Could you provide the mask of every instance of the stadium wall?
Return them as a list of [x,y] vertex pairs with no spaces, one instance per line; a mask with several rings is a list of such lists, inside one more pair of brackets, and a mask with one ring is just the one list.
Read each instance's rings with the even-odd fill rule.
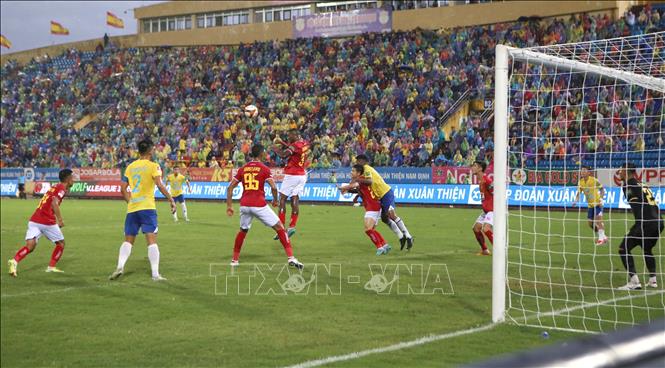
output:
[[[555,17],[584,12],[593,13],[609,11],[614,18],[620,3],[623,8],[627,2],[611,1],[506,1],[478,4],[449,6],[445,7],[394,11],[392,21],[394,30],[431,29],[450,28],[464,26],[490,24],[517,20],[520,16]],[[184,2],[169,2],[136,9],[135,14],[139,27],[137,46],[146,47],[169,45],[174,46],[203,45],[231,45],[258,41],[281,40],[293,37],[292,20],[266,23],[254,23],[230,26],[174,31],[143,33],[140,26],[143,19],[179,15],[192,15],[192,23],[195,24],[195,14],[200,13],[239,9],[237,2],[213,2],[188,1]],[[243,2],[242,9],[250,9],[257,7],[264,7],[286,2],[274,1],[269,4],[255,1]],[[249,18],[253,20],[253,12],[250,10]]]
[[[219,45],[233,45],[257,41],[280,40],[293,38],[292,21],[284,21],[265,23],[253,23],[233,26],[150,33],[143,33],[140,24],[142,19],[175,15],[191,15],[195,25],[195,14],[209,12],[239,9],[238,2],[182,1],[172,1],[135,9],[139,34],[111,37],[111,42],[121,48],[162,46]],[[555,17],[584,12],[594,13],[601,12],[613,12],[613,16],[642,1],[574,1],[568,2],[546,1],[507,1],[480,4],[449,6],[445,7],[397,11],[393,12],[393,30],[409,30],[417,28],[430,29],[446,28],[513,21],[522,16]],[[45,55],[56,56],[68,49],[75,48],[81,51],[93,51],[102,40],[101,38],[56,45],[2,55],[0,61],[3,64],[10,60],[25,63],[36,57]],[[261,1],[250,1],[242,2],[242,8],[247,9],[286,4],[311,3],[311,1],[272,1],[268,4]]]

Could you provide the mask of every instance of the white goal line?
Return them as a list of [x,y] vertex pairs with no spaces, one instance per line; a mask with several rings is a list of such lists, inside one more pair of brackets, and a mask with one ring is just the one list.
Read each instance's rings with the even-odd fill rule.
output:
[[[478,327],[456,331],[444,334],[426,336],[413,340],[397,343],[392,345],[339,355],[308,361],[285,367],[286,368],[312,368],[334,363],[357,359],[370,355],[401,350],[430,343],[447,339],[489,330],[497,326],[502,323],[490,323]],[[586,304],[573,307],[565,308],[545,313],[538,313],[523,317],[512,319],[517,323],[521,322],[523,323],[533,319],[558,315],[581,309],[589,308],[635,298],[661,294],[665,294],[665,291],[655,291],[651,292],[644,292],[611,299],[595,303]],[[552,329],[569,331],[579,333],[593,333],[593,331],[547,327]],[[529,325],[529,327],[543,327],[545,326]]]

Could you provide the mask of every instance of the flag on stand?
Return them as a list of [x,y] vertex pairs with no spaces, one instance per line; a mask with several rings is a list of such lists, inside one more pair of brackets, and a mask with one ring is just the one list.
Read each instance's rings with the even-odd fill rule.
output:
[[61,25],[60,23],[53,21],[51,21],[51,34],[60,35],[69,35],[69,30]]
[[124,22],[123,20],[112,13],[107,11],[106,21],[107,25],[117,28],[124,28]]
[[11,48],[12,44],[4,35],[0,35],[0,44],[2,47]]

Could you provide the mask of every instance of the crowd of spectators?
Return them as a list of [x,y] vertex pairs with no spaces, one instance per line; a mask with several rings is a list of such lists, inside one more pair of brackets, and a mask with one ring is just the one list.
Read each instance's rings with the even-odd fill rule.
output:
[[[270,146],[275,136],[296,127],[313,146],[312,168],[348,166],[357,153],[366,153],[377,166],[468,165],[493,148],[492,121],[475,114],[464,118],[447,134],[443,124],[451,107],[467,90],[476,99],[492,98],[494,49],[497,42],[522,47],[584,41],[638,34],[665,29],[665,16],[648,5],[615,21],[608,15],[577,14],[565,19],[533,19],[499,24],[434,31],[421,30],[360,35],[343,39],[301,39],[248,44],[236,46],[172,47],[98,50],[91,55],[71,49],[58,58],[68,61],[72,67],[57,68],[49,57],[21,65],[11,62],[2,66],[2,103],[1,108],[2,166],[74,167],[78,166],[121,167],[136,156],[134,143],[146,136],[156,141],[155,158],[164,165],[174,162],[203,167],[214,161],[242,165],[253,142]],[[630,125],[621,115],[640,112],[647,117],[663,113],[662,99],[636,99],[630,88],[596,88],[594,94],[563,94],[565,78],[528,83],[528,88],[544,92],[514,96],[510,146],[525,153],[523,160],[609,150],[647,149],[663,142],[660,136],[648,140],[638,134],[663,123],[650,118]],[[520,109],[532,104],[543,107],[554,121],[535,119],[533,112]],[[248,104],[259,106],[259,117],[251,119],[242,115],[242,107]],[[78,130],[74,125],[86,115],[96,116],[93,122]],[[581,106],[577,109],[550,110],[567,103]],[[271,165],[282,165],[280,157],[270,156]],[[641,105],[621,102],[630,97]],[[626,139],[611,139],[616,134],[625,134]]]

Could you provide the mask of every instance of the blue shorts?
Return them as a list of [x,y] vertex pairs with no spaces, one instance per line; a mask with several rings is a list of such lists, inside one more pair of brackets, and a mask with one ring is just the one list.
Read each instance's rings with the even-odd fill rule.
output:
[[173,197],[174,201],[177,203],[184,203],[185,201],[185,199],[183,194]]
[[394,193],[392,189],[389,190],[389,191],[385,193],[383,197],[380,200],[381,205],[382,213],[383,214],[387,215],[390,209],[394,209],[395,207],[395,200]]
[[587,217],[589,220],[593,220],[596,216],[598,216],[602,215],[603,211],[603,207],[601,206],[595,206],[597,207],[589,208],[588,207]]
[[129,213],[126,215],[125,226],[125,235],[136,236],[140,229],[144,234],[151,233],[157,233],[158,227],[156,210],[152,209],[142,210]]

